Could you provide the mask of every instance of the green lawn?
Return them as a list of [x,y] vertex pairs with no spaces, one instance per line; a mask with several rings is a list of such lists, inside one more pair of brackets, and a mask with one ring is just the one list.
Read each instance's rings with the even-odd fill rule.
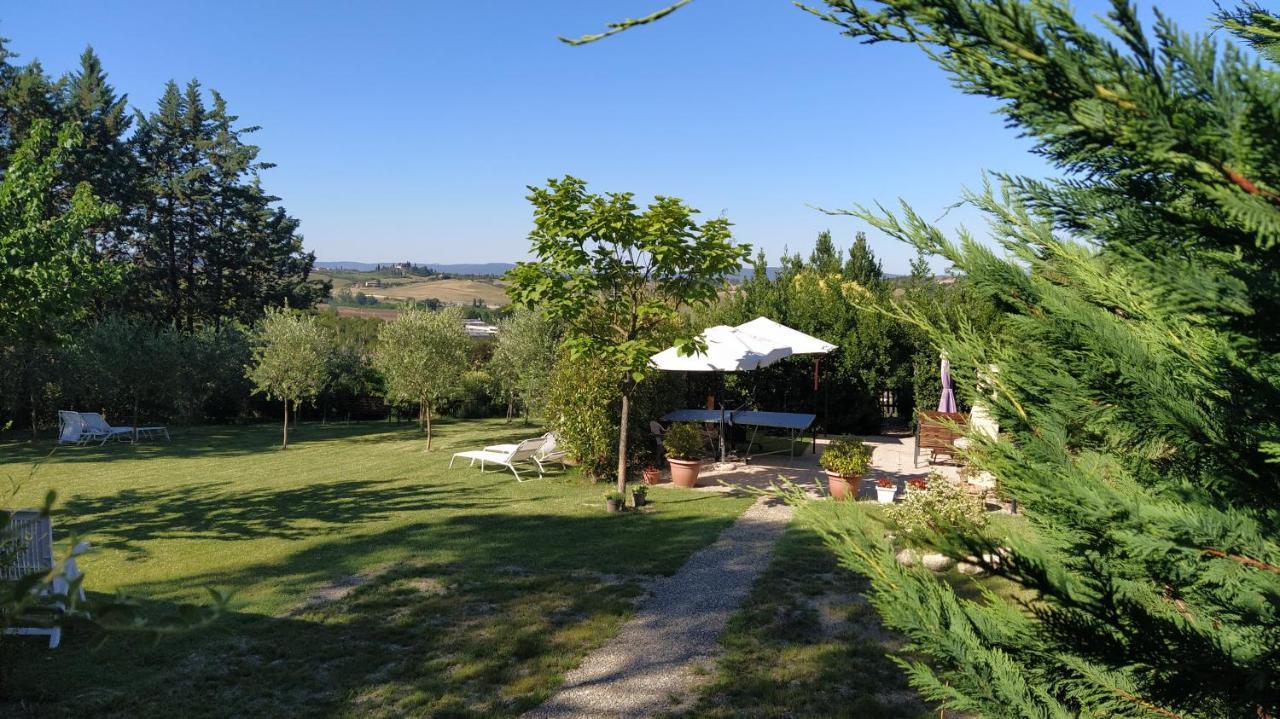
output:
[[[799,512],[779,543],[774,558],[721,638],[723,655],[691,708],[673,714],[671,719],[725,719],[741,717],[801,717],[816,719],[854,717],[869,719],[927,719],[939,713],[910,688],[892,656],[905,656],[902,639],[883,628],[875,609],[861,596],[868,586],[865,579],[839,566],[835,557],[808,524],[814,514],[853,511],[882,515],[883,507],[867,501],[854,504],[818,502]],[[1005,597],[1014,595],[1017,588],[1005,579],[993,577],[974,578],[953,570],[943,576],[962,596],[977,600],[983,587]],[[995,532],[1026,531],[1020,519],[993,515]]]
[[[751,502],[750,498],[659,488],[650,493],[651,511],[614,516],[602,512],[601,488],[571,473],[518,485],[509,474],[446,467],[452,451],[532,436],[537,430],[487,420],[438,423],[436,448],[428,455],[414,429],[383,424],[302,426],[288,451],[277,450],[278,426],[178,429],[171,444],[59,449],[22,488],[18,504],[35,504],[49,487],[59,491],[58,539],[71,529],[99,549],[82,562],[92,594],[124,590],[147,599],[149,609],[160,615],[176,601],[199,600],[207,585],[235,591],[234,608],[213,627],[149,645],[134,637],[113,637],[101,648],[91,649],[92,627],[72,626],[61,648],[50,653],[36,640],[5,638],[0,647],[0,714],[152,716],[514,716],[544,699],[581,655],[616,631],[649,576],[674,572],[692,552],[710,542]],[[0,443],[0,477],[25,478],[30,463],[51,447]]]

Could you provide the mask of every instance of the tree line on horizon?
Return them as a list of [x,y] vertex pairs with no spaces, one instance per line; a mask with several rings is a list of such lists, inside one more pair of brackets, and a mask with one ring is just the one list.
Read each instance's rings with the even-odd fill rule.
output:
[[[315,256],[304,249],[298,222],[263,185],[261,173],[273,165],[260,159],[260,148],[248,140],[259,127],[242,124],[216,89],[207,92],[194,78],[183,87],[171,80],[150,112],[130,107],[127,95],[116,91],[93,48],[86,48],[76,69],[54,79],[36,58],[22,65],[0,37],[0,245],[6,262],[0,269],[0,298],[6,306],[6,326],[0,329],[0,421],[19,418],[35,427],[63,392],[66,378],[74,373],[66,350],[74,346],[82,355],[100,325],[136,327],[138,337],[181,336],[185,364],[198,367],[226,354],[219,346],[258,321],[267,307],[310,308],[329,293],[329,283],[311,278]],[[210,378],[186,378],[207,395],[227,388]]]
[[53,128],[74,127],[81,137],[55,169],[49,213],[66,207],[79,184],[84,182],[95,197],[115,209],[113,215],[90,228],[98,258],[125,267],[118,292],[98,299],[99,310],[144,315],[190,331],[198,325],[256,321],[265,306],[309,307],[328,292],[323,284],[309,280],[315,256],[303,249],[298,223],[263,186],[260,173],[273,165],[259,159],[260,148],[247,140],[259,127],[242,125],[217,90],[206,92],[195,78],[183,86],[171,80],[151,112],[129,107],[127,95],[117,93],[93,48],[83,51],[78,68],[57,79],[48,76],[38,59],[21,65],[0,39],[0,173],[36,124],[44,122]]

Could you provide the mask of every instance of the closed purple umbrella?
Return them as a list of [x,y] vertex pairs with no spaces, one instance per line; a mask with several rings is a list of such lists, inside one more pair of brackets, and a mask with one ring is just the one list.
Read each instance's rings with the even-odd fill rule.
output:
[[949,361],[944,357],[941,361],[941,377],[942,391],[938,407],[938,411],[943,412],[954,413],[958,411],[951,378]]

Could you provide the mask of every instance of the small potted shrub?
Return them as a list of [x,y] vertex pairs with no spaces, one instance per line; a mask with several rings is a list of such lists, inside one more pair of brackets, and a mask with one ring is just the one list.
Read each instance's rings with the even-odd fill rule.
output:
[[700,455],[702,447],[702,435],[693,423],[675,423],[663,434],[663,445],[671,469],[672,481],[676,486],[688,488],[696,486],[701,464]]
[[632,493],[634,507],[639,508],[645,506],[647,503],[647,487],[644,485],[640,485],[633,488]]
[[877,501],[882,504],[893,504],[897,489],[897,484],[893,479],[883,478],[876,481],[876,487]]
[[906,487],[906,493],[911,494],[927,490],[928,486],[928,481],[923,478],[916,478],[907,480]]
[[661,480],[661,473],[659,467],[652,465],[647,465],[642,470],[643,479],[645,484],[650,486],[659,484]]
[[857,490],[856,486],[859,479],[870,464],[872,449],[858,439],[851,437],[840,437],[827,446],[820,458],[820,462],[827,474],[829,491],[833,499],[840,500],[855,498]]
[[616,491],[605,492],[604,496],[607,513],[616,513],[622,510],[625,505],[625,498],[623,494]]

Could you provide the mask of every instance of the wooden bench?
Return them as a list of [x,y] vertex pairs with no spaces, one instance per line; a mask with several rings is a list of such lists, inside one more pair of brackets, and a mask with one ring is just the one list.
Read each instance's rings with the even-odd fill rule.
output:
[[940,453],[950,457],[954,456],[956,448],[955,441],[964,435],[968,420],[967,414],[959,413],[950,413],[935,411],[923,411],[918,413],[918,418],[915,434],[915,453],[913,461],[914,466],[918,466],[921,450],[929,450],[929,462],[933,462]]

